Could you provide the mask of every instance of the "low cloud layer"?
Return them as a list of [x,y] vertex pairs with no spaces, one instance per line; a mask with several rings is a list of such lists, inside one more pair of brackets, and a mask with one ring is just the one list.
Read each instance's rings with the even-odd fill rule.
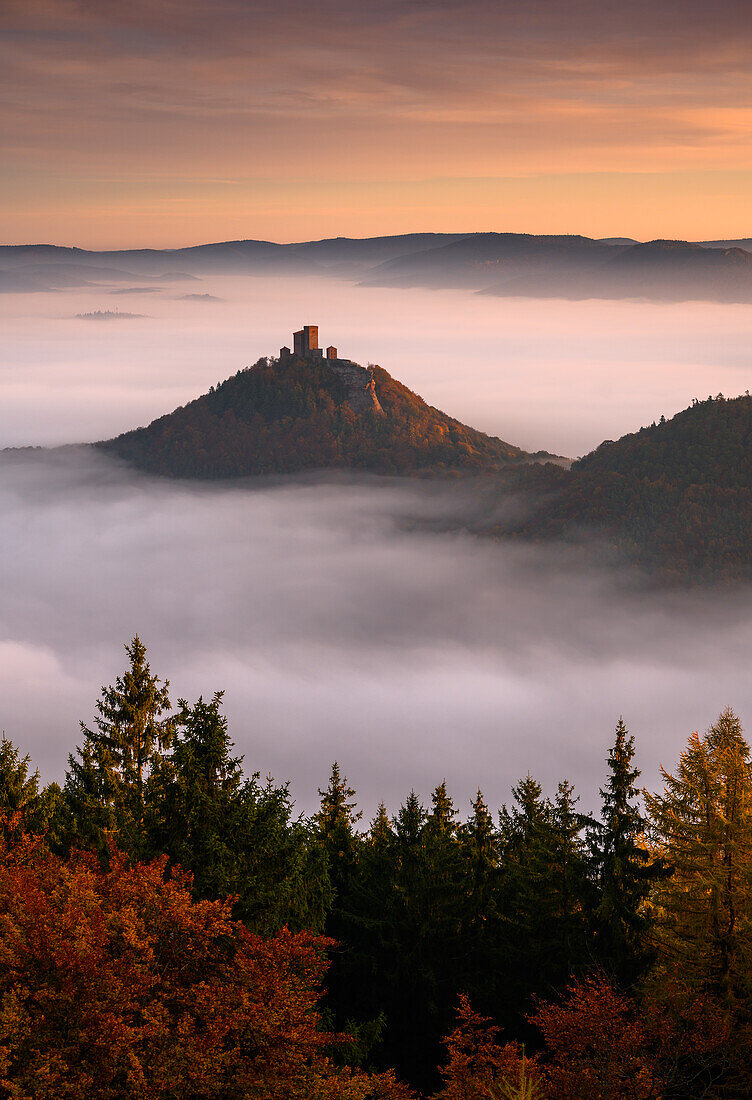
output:
[[647,781],[655,781],[658,761],[673,764],[690,729],[707,726],[728,702],[749,721],[752,699],[748,670],[752,636],[750,596],[659,595],[626,589],[620,578],[589,568],[557,551],[504,546],[462,534],[427,534],[425,525],[457,512],[462,489],[388,480],[291,480],[224,487],[192,486],[140,477],[86,450],[6,454],[0,458],[0,537],[5,550],[0,605],[0,724],[49,778],[61,776],[81,718],[90,720],[99,688],[124,669],[122,643],[138,631],[147,644],[154,669],[171,680],[173,698],[225,689],[232,734],[249,768],[290,780],[299,806],[310,810],[336,756],[369,813],[381,797],[394,809],[413,786],[424,796],[445,777],[463,807],[479,783],[492,803],[508,799],[510,784],[531,769],[549,788],[563,776],[575,780],[589,806],[596,797],[605,755],[619,713],[636,734]]
[[[414,786],[424,797],[444,776],[463,807],[479,783],[494,804],[509,797],[509,785],[529,769],[550,786],[565,775],[578,784],[588,805],[597,797],[607,747],[620,712],[636,735],[647,782],[655,782],[658,762],[673,763],[691,729],[707,727],[728,703],[752,726],[752,601],[748,595],[651,595],[552,549],[530,550],[431,530],[479,505],[459,487],[401,481],[326,479],[192,486],[142,478],[84,449],[0,453],[0,534],[3,550],[0,596],[0,727],[37,761],[46,779],[61,778],[81,720],[91,720],[98,691],[124,669],[122,643],[139,631],[158,673],[171,679],[173,698],[225,689],[232,733],[250,768],[291,780],[300,807],[310,809],[337,756],[369,812],[381,796],[393,807]],[[750,307],[506,301],[452,292],[359,289],[324,280],[213,278],[194,285],[223,302],[179,301],[184,284],[128,299],[128,309],[151,317],[97,326],[74,315],[113,307],[108,286],[48,294],[2,294],[4,359],[0,367],[0,446],[71,443],[103,438],[169,411],[288,340],[291,327],[318,321],[322,338],[363,363],[373,359],[447,413],[524,447],[575,455],[712,393],[738,394],[749,386]]]
[[[158,293],[129,295],[127,310],[148,317],[101,323],[75,319],[80,314],[113,309],[109,285],[47,294],[0,294],[4,352],[0,365],[0,446],[45,445],[103,439],[147,422],[198,395],[262,355],[275,354],[301,323],[318,323],[321,340],[362,363],[375,361],[434,405],[468,424],[532,451],[543,449],[575,458],[600,444],[713,394],[738,395],[751,385],[749,349],[752,338],[752,308],[732,305],[497,299],[462,291],[408,290],[356,287],[330,279],[213,277],[166,286]],[[179,301],[188,284],[192,292],[212,293],[223,301]]]

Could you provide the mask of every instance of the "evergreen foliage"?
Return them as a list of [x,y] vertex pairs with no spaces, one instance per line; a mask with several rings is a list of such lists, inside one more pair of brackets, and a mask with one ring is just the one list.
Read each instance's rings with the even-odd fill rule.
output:
[[608,774],[606,787],[601,790],[602,808],[600,824],[594,828],[593,852],[598,885],[598,903],[594,915],[594,928],[599,961],[624,987],[630,987],[648,965],[647,943],[650,922],[646,903],[653,884],[665,871],[662,862],[651,857],[644,839],[646,824],[639,807],[636,781],[641,773],[633,764],[635,749],[634,741],[620,716],[616,729],[615,740],[607,758]]
[[6,828],[13,828],[14,832],[20,827],[28,832],[39,833],[47,831],[51,820],[59,810],[60,789],[56,783],[44,788],[40,786],[39,771],[30,772],[31,761],[29,756],[22,757],[19,750],[3,733],[0,737],[0,814],[6,822]]
[[115,834],[124,849],[134,854],[143,853],[145,832],[145,786],[151,771],[159,766],[163,751],[171,742],[174,727],[171,717],[160,717],[170,709],[169,682],[163,683],[152,673],[146,657],[146,650],[138,635],[124,646],[131,664],[112,686],[103,687],[96,705],[97,714],[92,729],[81,723],[84,740],[76,755],[69,756],[69,768],[64,789],[71,829],[68,843],[93,842],[102,847],[106,833]]

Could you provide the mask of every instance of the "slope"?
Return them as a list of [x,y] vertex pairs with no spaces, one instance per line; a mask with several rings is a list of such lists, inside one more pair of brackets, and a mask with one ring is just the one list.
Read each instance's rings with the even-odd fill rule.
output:
[[720,396],[701,401],[673,417],[612,442],[605,442],[566,471],[548,465],[543,469],[526,471],[522,477],[532,505],[531,513],[514,533],[540,538],[563,537],[574,541],[595,536],[650,571],[682,581],[737,580],[752,578],[752,397],[745,395],[731,400]]
[[96,445],[144,469],[162,475],[193,478],[222,478],[323,469],[354,469],[390,474],[441,473],[451,471],[490,471],[531,458],[518,448],[466,426],[430,406],[378,366],[367,369],[346,360],[305,359],[291,356],[281,359],[261,359],[202,396],[147,426]]

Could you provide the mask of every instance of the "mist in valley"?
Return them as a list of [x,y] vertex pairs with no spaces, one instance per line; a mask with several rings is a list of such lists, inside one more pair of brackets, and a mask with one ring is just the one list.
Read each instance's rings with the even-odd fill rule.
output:
[[[707,727],[727,703],[752,722],[752,688],[747,671],[752,643],[752,599],[745,593],[656,593],[626,571],[596,567],[563,549],[501,544],[440,527],[478,504],[461,484],[338,476],[196,485],[146,478],[83,447],[9,452],[0,455],[0,534],[4,548],[0,616],[0,726],[40,766],[45,779],[61,778],[81,720],[91,720],[97,693],[125,667],[122,643],[138,631],[148,647],[153,669],[170,680],[173,700],[224,690],[231,733],[249,768],[290,780],[299,808],[312,809],[332,759],[338,758],[369,814],[382,797],[393,810],[413,786],[424,798],[444,777],[463,811],[479,783],[492,805],[509,798],[509,786],[530,769],[548,788],[568,776],[593,806],[615,722],[621,713],[634,733],[646,783],[655,783],[658,763],[673,764],[690,729]],[[57,445],[106,438],[171,410],[262,355],[274,354],[300,323],[319,323],[322,342],[361,362],[375,362],[452,416],[523,447],[574,456],[713,393],[738,394],[748,387],[751,307],[494,299],[465,292],[367,289],[320,279],[215,277],[143,291],[126,285],[0,296],[4,335],[0,379],[0,447]],[[75,315],[115,309],[147,316],[96,321]]]

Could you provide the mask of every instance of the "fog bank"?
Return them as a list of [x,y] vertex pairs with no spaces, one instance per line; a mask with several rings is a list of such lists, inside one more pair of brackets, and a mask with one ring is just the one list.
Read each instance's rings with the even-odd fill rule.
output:
[[[571,302],[489,298],[468,292],[361,288],[327,279],[247,277],[209,277],[146,291],[119,283],[44,294],[0,294],[4,354],[0,363],[0,446],[80,442],[109,437],[171,411],[262,355],[275,354],[301,323],[319,323],[321,340],[360,362],[376,362],[439,408],[465,422],[529,450],[543,449],[574,457],[609,439],[673,413],[708,394],[735,395],[749,388],[752,307],[696,303],[675,305],[632,302]],[[94,322],[75,315],[116,309],[119,301],[124,311],[147,316]],[[187,289],[222,300],[184,298]],[[112,294],[133,289],[124,299]]]
[[658,761],[673,764],[690,729],[707,726],[729,702],[749,721],[752,699],[748,668],[752,637],[749,596],[661,595],[626,589],[621,579],[549,549],[511,547],[461,534],[428,534],[424,526],[458,511],[458,487],[383,479],[310,479],[200,487],[137,476],[92,451],[69,450],[0,455],[0,535],[4,549],[0,613],[0,725],[40,766],[46,779],[61,776],[81,718],[90,722],[99,688],[124,670],[122,643],[138,631],[147,645],[154,670],[171,680],[173,700],[225,689],[231,732],[249,768],[290,780],[300,808],[311,809],[336,756],[370,814],[381,797],[393,808],[413,787],[425,796],[444,777],[464,810],[478,785],[495,805],[509,797],[509,785],[530,770],[549,787],[565,776],[575,781],[589,806],[595,797],[615,722],[621,713],[636,736],[647,781],[654,782]]

